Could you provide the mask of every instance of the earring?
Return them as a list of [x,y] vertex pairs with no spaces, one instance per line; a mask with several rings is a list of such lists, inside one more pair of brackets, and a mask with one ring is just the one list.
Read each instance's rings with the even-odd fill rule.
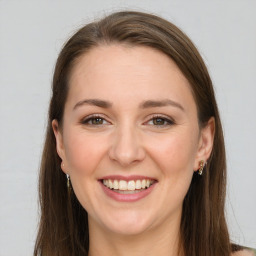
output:
[[203,174],[203,171],[205,164],[204,160],[201,160],[199,164],[199,167],[198,174],[201,175]]
[[67,180],[67,186],[68,190],[71,190],[70,179],[70,178],[69,174],[66,174]]

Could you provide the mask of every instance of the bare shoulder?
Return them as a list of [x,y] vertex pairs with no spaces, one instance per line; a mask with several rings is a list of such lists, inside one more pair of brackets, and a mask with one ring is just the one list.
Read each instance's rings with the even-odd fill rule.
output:
[[243,250],[232,253],[231,256],[256,256],[256,254],[253,250],[249,249],[243,249]]

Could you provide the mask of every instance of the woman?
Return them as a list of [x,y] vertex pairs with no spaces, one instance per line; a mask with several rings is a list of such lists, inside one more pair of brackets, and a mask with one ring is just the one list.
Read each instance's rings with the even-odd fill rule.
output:
[[34,255],[157,255],[206,256],[253,255],[237,246],[231,246],[224,213],[226,178],[226,164],[224,142],[218,110],[210,77],[201,57],[192,42],[174,25],[158,17],[144,13],[130,12],[118,12],[96,22],[86,25],[70,38],[60,53],[55,69],[47,132],[41,167],[40,184],[41,220]]

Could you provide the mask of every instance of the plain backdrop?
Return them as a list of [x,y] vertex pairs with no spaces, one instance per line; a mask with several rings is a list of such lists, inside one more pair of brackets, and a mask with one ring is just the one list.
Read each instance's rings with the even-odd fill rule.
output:
[[224,128],[227,152],[228,168],[228,181],[227,216],[232,239],[239,244],[256,247],[256,134],[256,13],[256,0],[230,0],[214,1],[206,0],[196,1],[186,0],[114,1],[99,0],[67,1],[48,1],[0,0],[0,256],[23,256],[32,255],[36,235],[38,216],[38,201],[37,192],[38,170],[46,125],[46,119],[52,75],[55,61],[63,43],[80,26],[109,12],[126,9],[151,12],[162,16],[175,23],[194,41],[202,55],[208,67],[213,80]]

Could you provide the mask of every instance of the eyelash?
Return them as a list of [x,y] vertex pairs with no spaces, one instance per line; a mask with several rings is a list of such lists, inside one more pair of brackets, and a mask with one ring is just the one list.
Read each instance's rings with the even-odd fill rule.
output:
[[[155,120],[159,119],[165,123],[163,124],[151,124],[149,125],[155,126],[161,128],[159,127],[164,127],[169,126],[175,124],[173,120],[169,118],[159,115],[153,115],[145,124]],[[100,115],[96,114],[95,114],[87,117],[81,121],[81,124],[85,125],[94,126],[100,126],[104,125],[104,123],[98,124],[92,124],[93,120],[97,120],[98,119],[102,120],[102,122],[108,122],[105,118]]]
[[107,120],[106,119],[100,115],[96,114],[92,115],[91,115],[82,120],[81,123],[85,125],[96,126],[100,126],[105,124],[98,124],[88,123],[91,122],[94,120],[99,119],[103,120],[103,122]]
[[152,126],[161,127],[159,126],[164,127],[169,126],[174,124],[174,121],[170,118],[165,117],[160,115],[153,115],[147,123],[150,121],[153,121],[159,119],[162,121],[164,121],[164,124],[158,125],[160,124],[152,124]]

